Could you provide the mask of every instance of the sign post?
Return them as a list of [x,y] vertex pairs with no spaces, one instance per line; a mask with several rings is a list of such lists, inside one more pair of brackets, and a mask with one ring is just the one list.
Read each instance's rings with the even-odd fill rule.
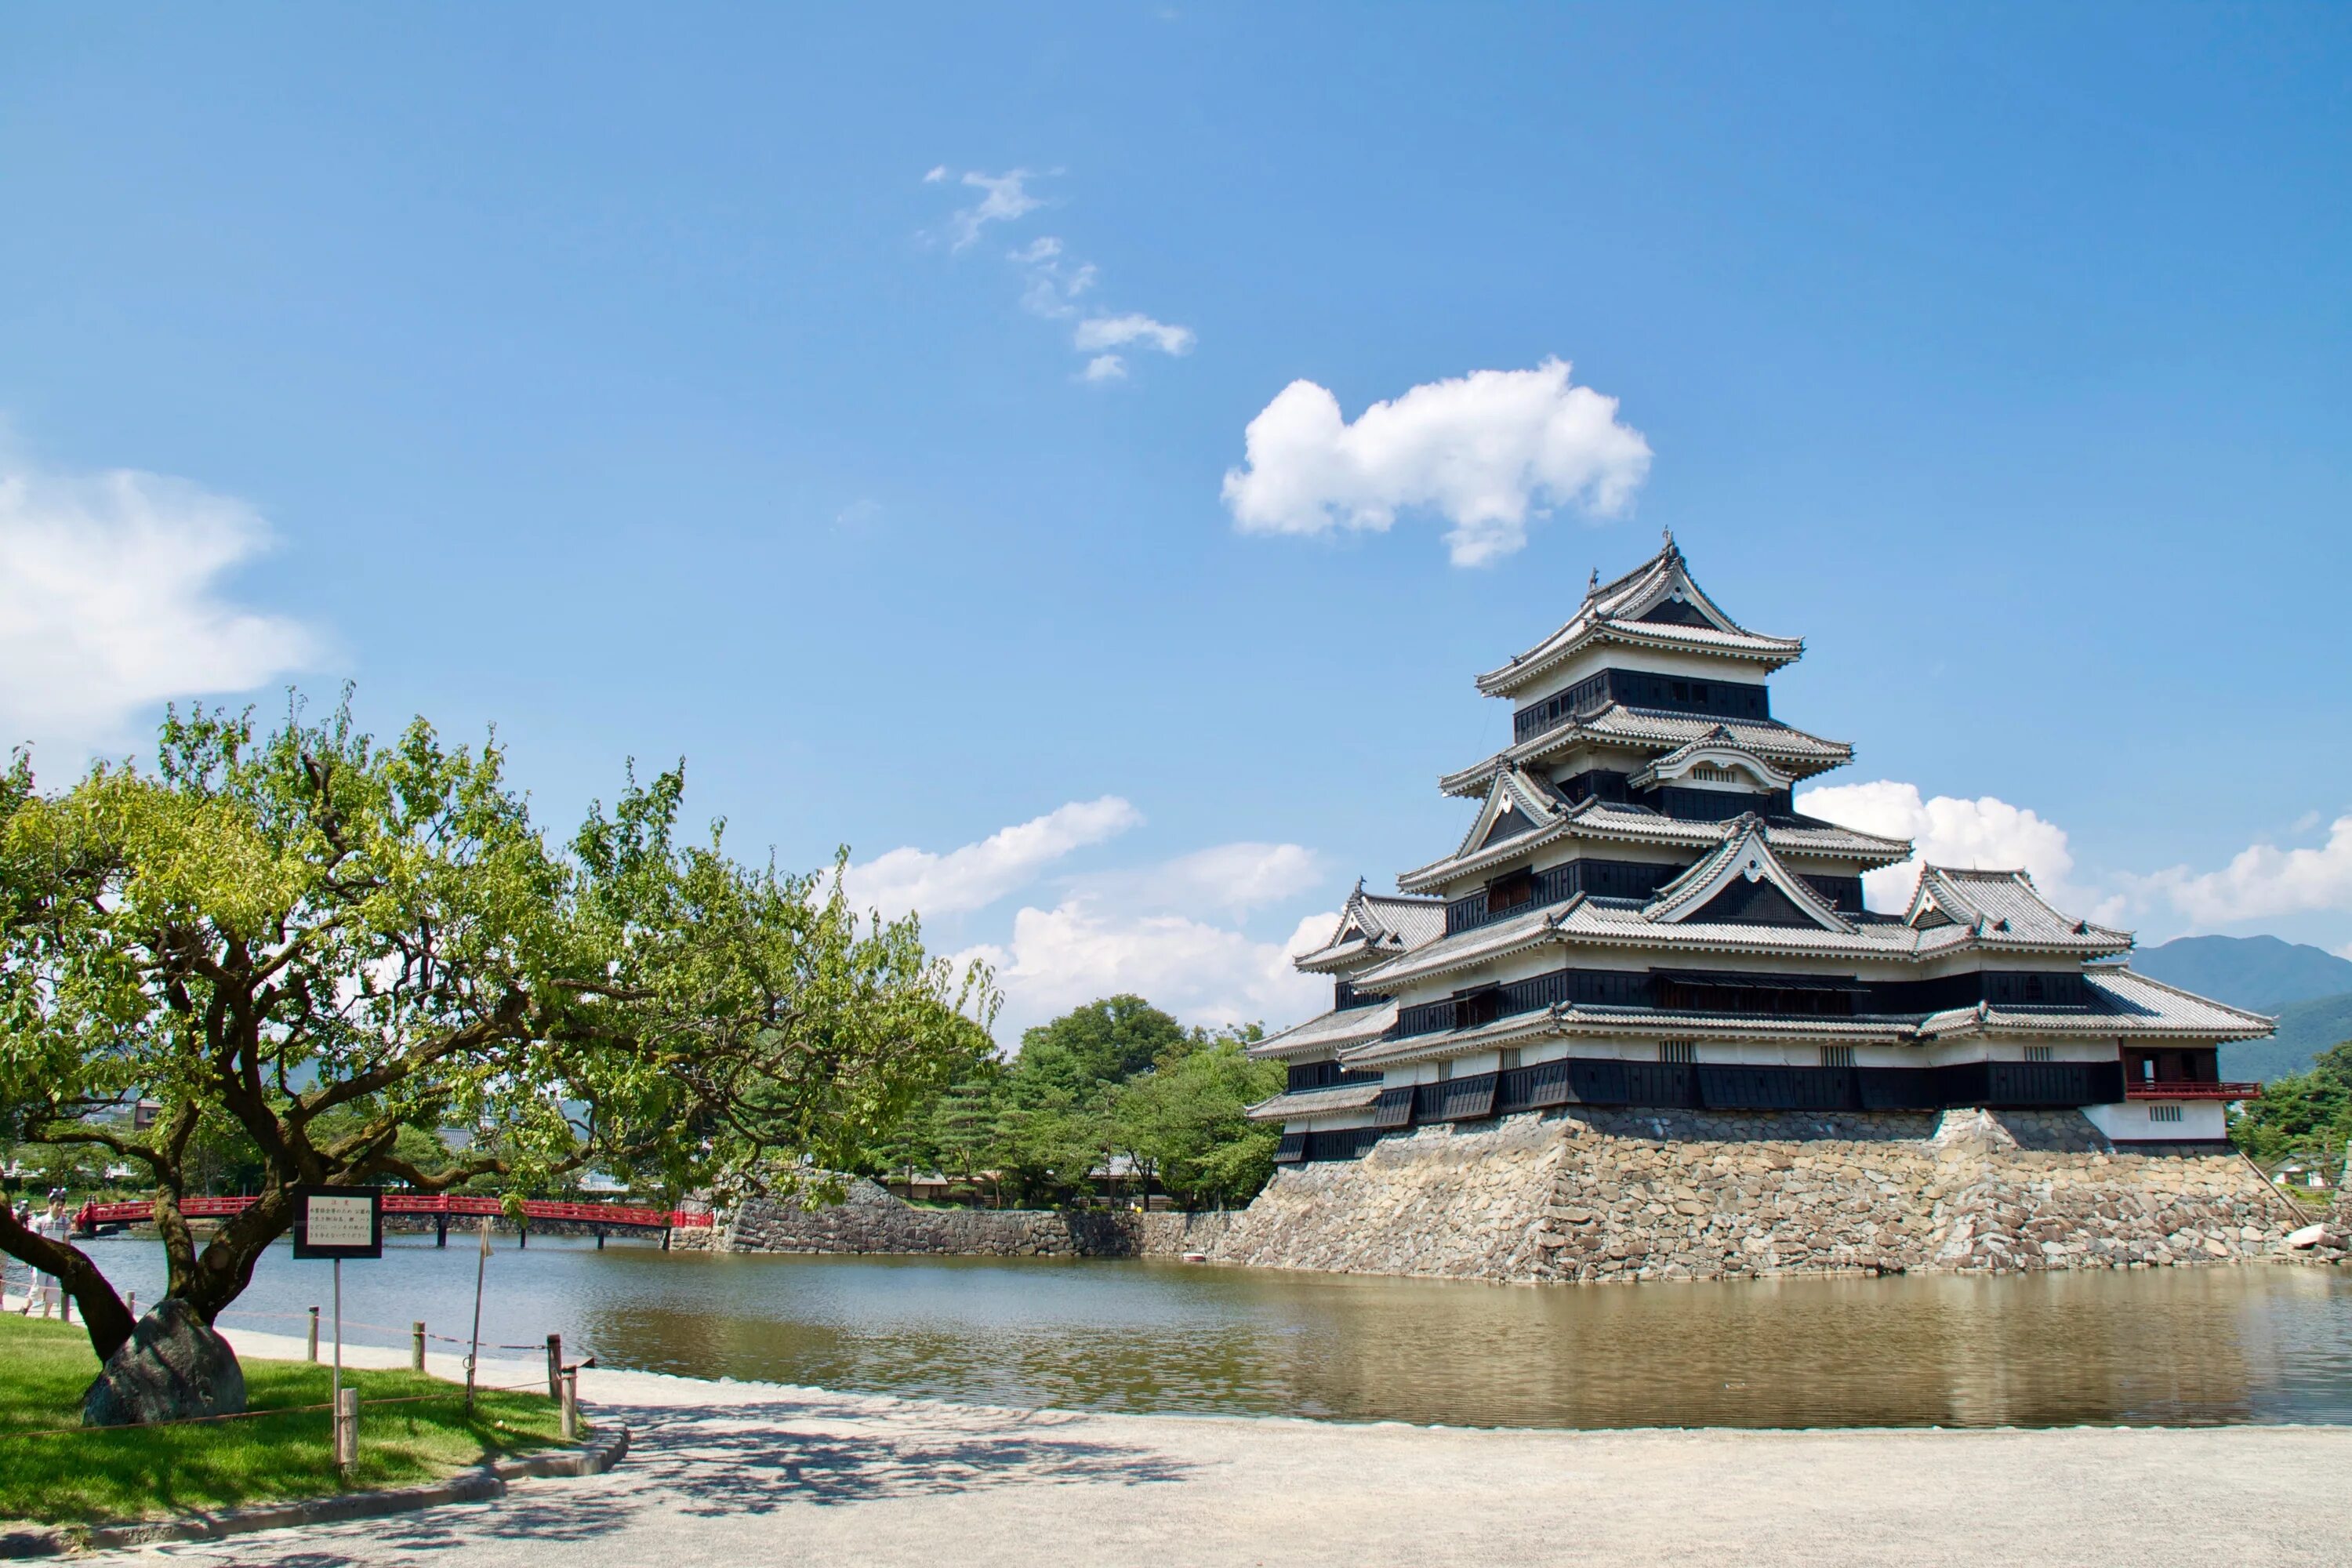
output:
[[327,1259],[333,1263],[334,1357],[331,1382],[337,1467],[347,1475],[356,1467],[356,1409],[347,1410],[341,1384],[341,1264],[345,1258],[380,1259],[382,1253],[383,1189],[307,1185],[296,1188],[292,1257],[299,1260]]

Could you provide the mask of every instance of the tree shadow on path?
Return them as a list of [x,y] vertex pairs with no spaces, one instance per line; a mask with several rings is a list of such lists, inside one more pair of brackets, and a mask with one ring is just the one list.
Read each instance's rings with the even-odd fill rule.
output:
[[374,1551],[357,1557],[321,1548],[331,1539],[306,1533],[297,1550],[251,1559],[280,1568],[341,1568],[384,1556],[460,1552],[471,1542],[527,1540],[553,1546],[593,1540],[624,1528],[637,1515],[667,1510],[706,1518],[759,1516],[798,1506],[830,1507],[1040,1485],[1156,1485],[1186,1480],[1194,1468],[1144,1447],[1081,1436],[1086,1416],[933,1406],[919,1420],[895,1421],[887,1412],[842,1412],[790,1401],[766,1405],[605,1407],[595,1414],[632,1427],[630,1452],[614,1470],[598,1479],[521,1485],[501,1500],[333,1528],[363,1532]]

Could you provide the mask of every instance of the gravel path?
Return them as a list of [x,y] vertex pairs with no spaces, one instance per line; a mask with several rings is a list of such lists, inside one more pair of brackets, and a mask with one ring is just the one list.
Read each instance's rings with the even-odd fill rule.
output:
[[[625,1564],[997,1565],[1117,1564],[1659,1563],[1760,1564],[2347,1564],[2352,1557],[2352,1428],[1853,1432],[1495,1431],[1225,1418],[1023,1412],[592,1369],[582,1381],[593,1417],[625,1420],[636,1434],[632,1454],[607,1478],[520,1483],[505,1500],[341,1527],[281,1531],[88,1561],[168,1558],[195,1563],[589,1568]],[[247,1354],[300,1354],[298,1341],[233,1333]],[[486,1366],[486,1382],[521,1383],[534,1368],[513,1362]],[[356,1352],[358,1364],[404,1364],[398,1352]]]

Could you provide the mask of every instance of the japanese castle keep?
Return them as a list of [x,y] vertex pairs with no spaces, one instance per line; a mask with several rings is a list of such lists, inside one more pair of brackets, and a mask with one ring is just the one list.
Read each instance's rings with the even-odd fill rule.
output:
[[1594,582],[1564,627],[1475,681],[1480,694],[1515,704],[1510,746],[1440,781],[1475,813],[1450,852],[1398,878],[1398,896],[1355,891],[1328,942],[1295,962],[1333,984],[1332,1009],[1254,1048],[1288,1067],[1288,1089],[1251,1112],[1283,1126],[1276,1180],[1212,1247],[1234,1261],[1508,1279],[1698,1277],[1832,1268],[2011,1268],[2199,1262],[2270,1253],[2296,1221],[2224,1140],[2224,1103],[2259,1090],[2218,1080],[2217,1047],[2268,1033],[2271,1021],[2137,975],[2124,961],[2133,938],[2052,907],[2022,870],[1927,867],[1900,914],[1864,909],[1863,875],[1906,860],[1912,846],[1799,814],[1793,787],[1852,760],[1852,746],[1794,728],[1773,714],[1767,679],[1802,656],[1802,641],[1747,630],[1701,589],[1670,535],[1659,554],[1614,582]]

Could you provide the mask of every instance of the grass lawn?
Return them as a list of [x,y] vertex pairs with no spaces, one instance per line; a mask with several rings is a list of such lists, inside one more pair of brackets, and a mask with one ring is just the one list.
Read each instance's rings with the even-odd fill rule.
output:
[[[96,1429],[40,1437],[23,1434],[79,1425],[81,1396],[99,1364],[80,1327],[0,1317],[0,1518],[71,1523],[210,1511],[247,1504],[333,1493],[345,1489],[332,1464],[331,1419],[324,1409],[239,1421],[170,1427]],[[542,1392],[483,1394],[468,1421],[460,1386],[418,1373],[345,1369],[346,1384],[360,1390],[360,1464],[354,1489],[419,1483],[495,1457],[548,1447],[560,1441],[560,1410]],[[330,1399],[331,1369],[324,1364],[247,1359],[242,1363],[253,1411],[324,1404]],[[370,1402],[422,1394],[435,1396],[421,1403],[371,1406]]]

